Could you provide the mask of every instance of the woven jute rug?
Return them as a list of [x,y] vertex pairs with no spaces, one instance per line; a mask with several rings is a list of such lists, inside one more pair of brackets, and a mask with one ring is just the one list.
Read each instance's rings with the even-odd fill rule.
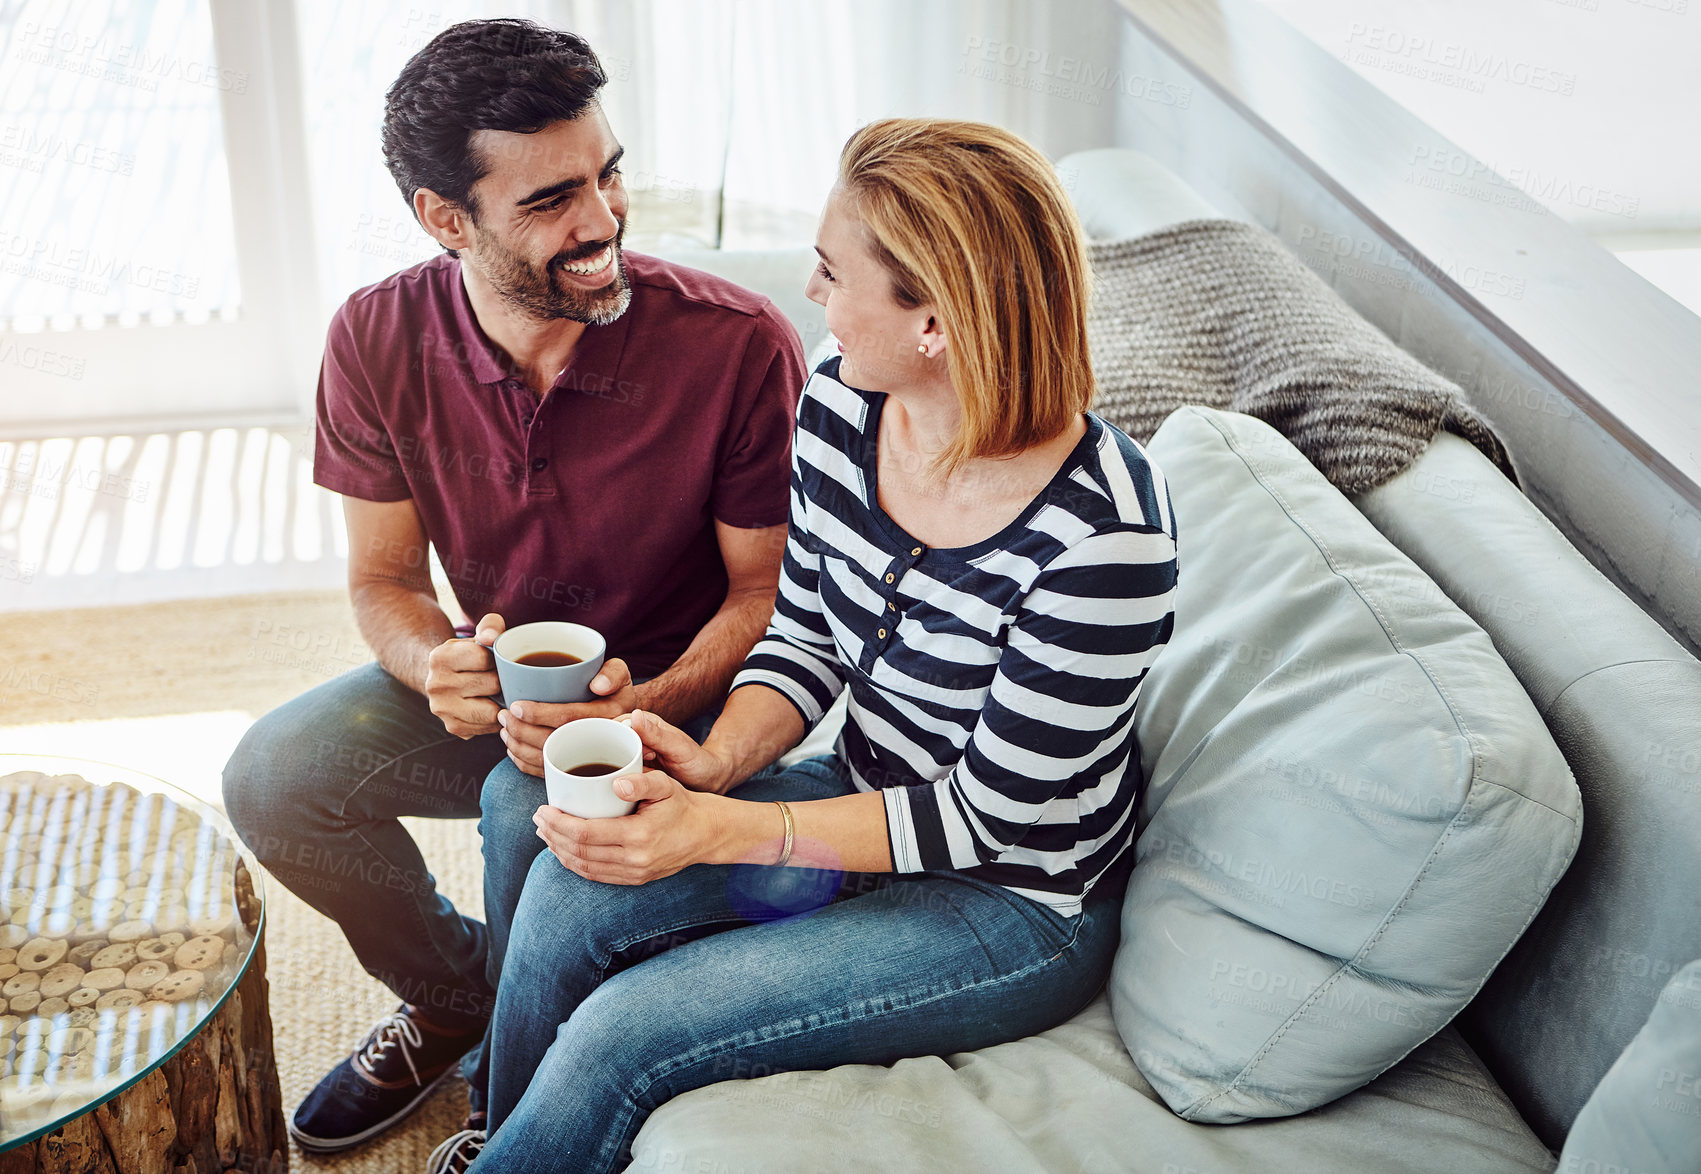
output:
[[[378,1018],[394,1009],[397,998],[365,973],[335,926],[268,877],[266,892],[272,1009],[280,1081],[286,1115],[325,1073],[355,1046]],[[339,1155],[311,1155],[292,1146],[291,1170],[334,1171],[345,1174],[419,1174],[434,1145],[458,1129],[467,1110],[464,1083],[451,1077],[415,1115],[373,1142]],[[443,892],[468,914],[482,915],[479,846],[475,820],[406,820]]]
[[[334,591],[185,601],[165,604],[56,612],[0,613],[0,726],[159,717],[238,710],[256,717],[309,688],[370,659],[343,592]],[[286,1114],[396,1003],[396,997],[363,972],[336,926],[266,875],[263,880],[266,905],[268,972],[277,1061]],[[415,1115],[379,1139],[340,1155],[314,1156],[292,1147],[291,1169],[352,1174],[404,1174],[422,1170],[433,1146],[458,1128],[466,1110],[464,1084],[447,1082]],[[406,820],[444,893],[469,914],[482,914],[479,847],[475,820]],[[79,755],[73,736],[69,745],[40,746],[40,753]]]

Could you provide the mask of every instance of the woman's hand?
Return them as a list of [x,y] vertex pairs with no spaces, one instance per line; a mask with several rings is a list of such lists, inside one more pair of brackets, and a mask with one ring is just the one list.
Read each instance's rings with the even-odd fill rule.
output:
[[690,865],[715,859],[718,837],[725,823],[715,818],[720,799],[690,790],[658,769],[615,780],[615,793],[625,799],[638,799],[638,809],[625,816],[583,820],[546,804],[533,813],[539,836],[564,866],[588,880],[614,884],[636,885],[671,875]]
[[629,724],[644,745],[644,761],[691,790],[721,795],[734,784],[730,764],[654,713],[642,710],[635,710],[627,716],[617,719]]

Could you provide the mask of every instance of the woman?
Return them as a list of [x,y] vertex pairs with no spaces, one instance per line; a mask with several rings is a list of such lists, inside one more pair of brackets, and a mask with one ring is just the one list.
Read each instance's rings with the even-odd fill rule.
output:
[[[1174,529],[1163,479],[1134,442],[1086,411],[1093,390],[1083,320],[1089,279],[1079,227],[1047,161],[1007,131],[972,123],[894,119],[867,126],[848,141],[817,239],[821,263],[808,287],[844,352],[813,374],[799,408],[789,541],[776,613],[703,745],[646,712],[630,715],[656,766],[616,787],[641,805],[631,816],[587,822],[543,806],[534,819],[551,852],[536,857],[515,915],[492,1029],[491,1134],[475,1171],[619,1170],[647,1113],[675,1094],[729,1077],[974,1049],[1047,1029],[1080,1009],[1103,984],[1114,949],[1141,779],[1132,717],[1141,679],[1172,630]],[[847,686],[849,715],[835,753],[738,786],[797,743]]]

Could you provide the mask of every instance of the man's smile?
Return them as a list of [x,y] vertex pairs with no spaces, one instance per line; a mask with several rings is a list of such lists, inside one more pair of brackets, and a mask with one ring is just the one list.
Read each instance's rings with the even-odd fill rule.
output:
[[612,245],[607,245],[599,252],[588,258],[577,262],[559,262],[557,268],[576,276],[586,277],[598,275],[608,269],[614,260],[614,249]]

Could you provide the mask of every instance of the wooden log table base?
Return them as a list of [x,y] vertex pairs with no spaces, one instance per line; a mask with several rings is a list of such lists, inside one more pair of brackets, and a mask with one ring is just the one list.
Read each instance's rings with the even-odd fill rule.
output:
[[272,1035],[262,929],[249,965],[224,1006],[169,1060],[121,1094],[39,1138],[0,1155],[0,1174],[213,1174],[226,1171],[279,1174],[288,1170],[288,1149]]

